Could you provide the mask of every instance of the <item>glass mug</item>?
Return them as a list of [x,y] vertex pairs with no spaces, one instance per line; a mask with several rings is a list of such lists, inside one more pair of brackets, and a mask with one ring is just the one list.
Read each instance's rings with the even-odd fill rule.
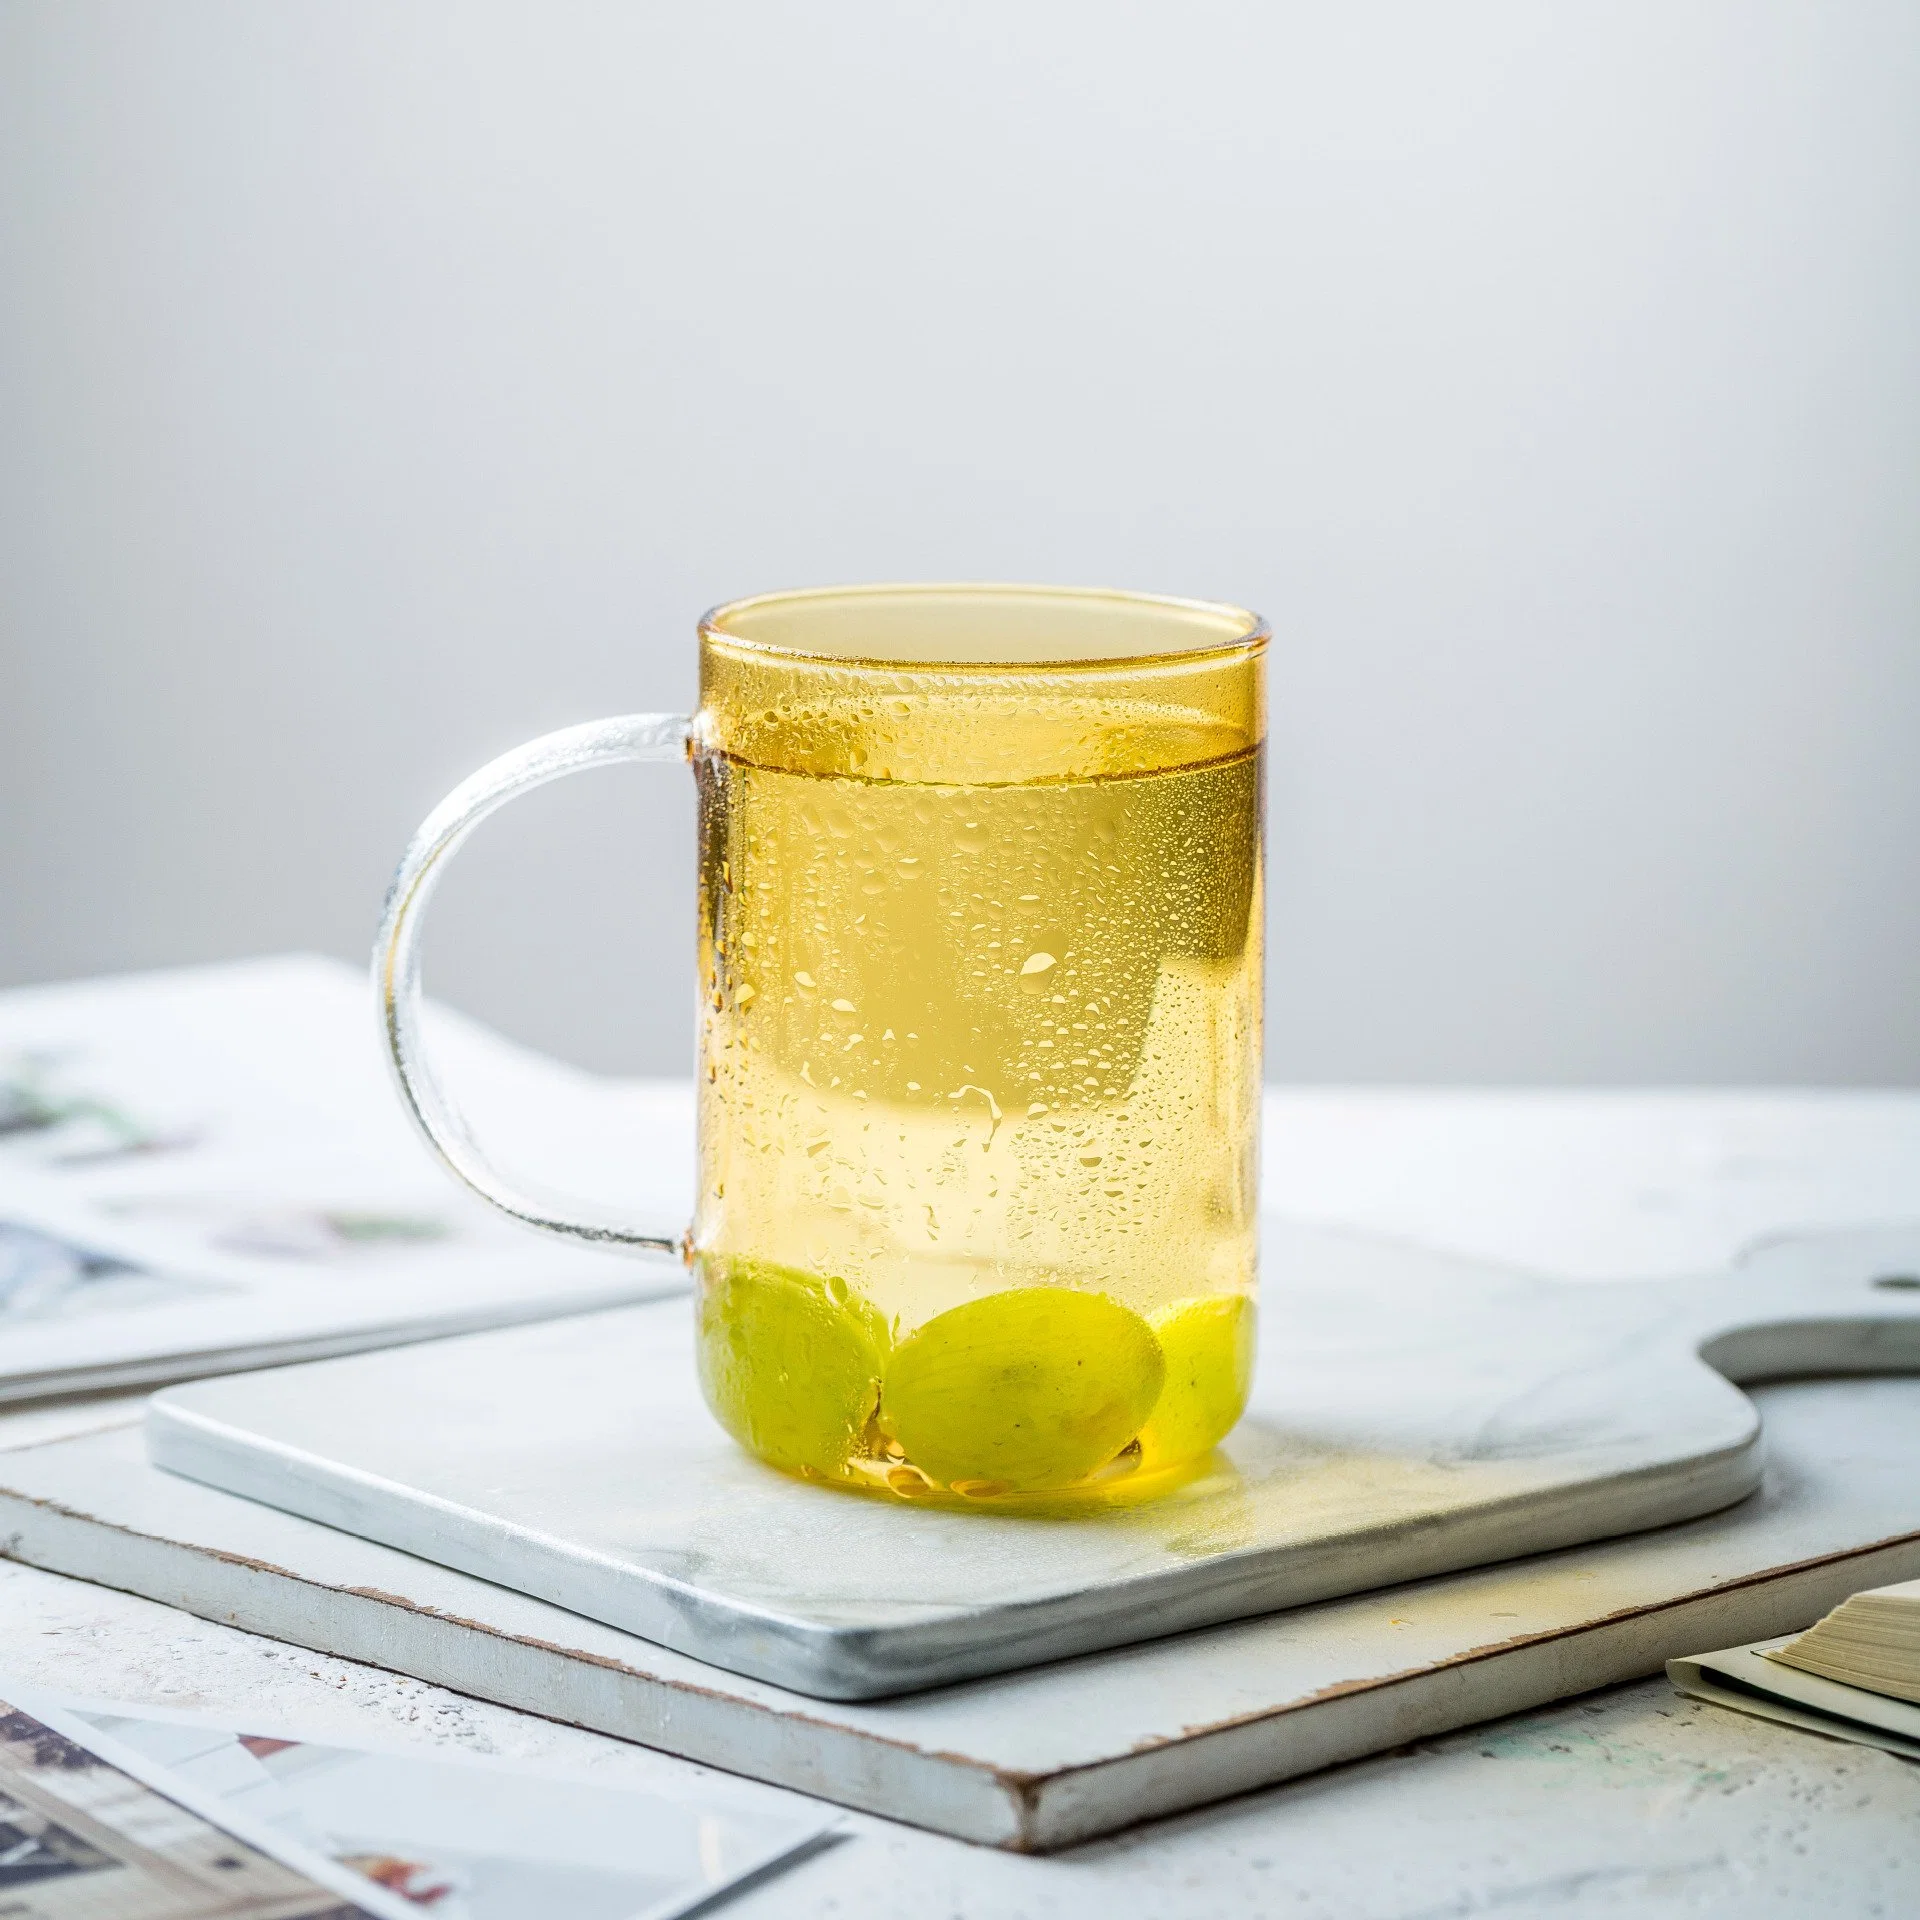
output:
[[[502,756],[455,791],[414,837],[390,893],[375,964],[385,1035],[407,1107],[451,1171],[525,1225],[570,1238],[691,1261],[696,1274],[698,1370],[710,1409],[736,1441],[777,1468],[893,1498],[964,1504],[1146,1495],[1223,1439],[1245,1406],[1253,1359],[1262,996],[1264,621],[1232,606],[1114,592],[999,586],[880,586],[771,594],[722,606],[700,622],[700,714],[626,716],[559,731]],[[430,1074],[419,1048],[420,921],[442,860],[496,806],[560,775],[615,762],[690,759],[699,788],[699,1187],[691,1230],[586,1214],[496,1173]]]

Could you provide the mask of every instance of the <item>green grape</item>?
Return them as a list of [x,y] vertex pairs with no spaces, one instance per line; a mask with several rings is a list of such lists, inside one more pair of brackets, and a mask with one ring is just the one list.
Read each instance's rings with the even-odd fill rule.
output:
[[1149,1317],[1166,1357],[1165,1383],[1151,1416],[1139,1433],[1143,1469],[1193,1458],[1215,1446],[1235,1426],[1245,1407],[1253,1373],[1255,1312],[1251,1298],[1235,1293],[1176,1300]]
[[752,1258],[702,1260],[697,1346],[702,1387],[716,1418],[742,1445],[777,1466],[838,1475],[859,1444],[875,1408],[890,1340],[887,1326],[873,1307],[836,1278],[826,1279]]
[[1035,1490],[1070,1485],[1111,1460],[1136,1434],[1160,1392],[1166,1364],[1152,1332],[1138,1315],[1108,1297],[1053,1287],[1027,1287],[992,1294],[939,1314],[901,1343],[886,1368],[880,1421],[913,1463],[937,1481],[966,1490]]

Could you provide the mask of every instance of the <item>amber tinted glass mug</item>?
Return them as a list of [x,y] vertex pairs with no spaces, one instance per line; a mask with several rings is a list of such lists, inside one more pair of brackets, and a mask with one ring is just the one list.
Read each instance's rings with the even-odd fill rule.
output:
[[[1141,1496],[1216,1445],[1243,1411],[1253,1363],[1261,1042],[1265,623],[1237,607],[1113,592],[995,586],[907,586],[778,593],[721,606],[699,625],[701,710],[696,716],[634,715],[563,730],[502,756],[459,788],[421,827],[395,878],[375,959],[383,1029],[407,1107],[447,1166],[496,1207],[547,1233],[691,1261],[697,1284],[697,1361],[708,1405],[733,1438],[774,1467],[888,1497],[953,1504]],[[442,861],[498,805],[559,775],[618,762],[686,758],[699,784],[699,1190],[691,1230],[590,1214],[505,1178],[489,1164],[422,1059],[418,1021],[420,922]]]

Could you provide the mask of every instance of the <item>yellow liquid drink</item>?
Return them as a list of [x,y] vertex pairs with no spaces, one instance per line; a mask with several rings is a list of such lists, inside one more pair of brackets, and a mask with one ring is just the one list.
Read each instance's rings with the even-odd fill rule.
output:
[[[1121,662],[773,661],[708,630],[703,657],[707,747],[700,757],[702,877],[701,1201],[696,1225],[702,1378],[713,1410],[739,1441],[780,1467],[894,1496],[986,1500],[1135,1484],[1208,1451],[1239,1418],[1251,1371],[1260,1069],[1262,768],[1258,643]],[[866,645],[948,647],[896,610]],[[989,622],[982,642],[1012,650],[1021,640]],[[1037,650],[1053,630],[1023,607]]]

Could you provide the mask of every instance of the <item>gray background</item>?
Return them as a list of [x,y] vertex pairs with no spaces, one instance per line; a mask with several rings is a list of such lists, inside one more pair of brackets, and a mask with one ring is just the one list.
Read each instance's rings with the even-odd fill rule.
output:
[[[1901,1081],[1920,1064],[1920,6],[1859,0],[1472,5],[934,4],[0,4],[0,981],[306,946],[361,956],[392,860],[419,814],[478,761],[536,731],[600,713],[689,701],[696,613],[738,592],[845,578],[992,577],[1111,583],[1245,600],[1275,621],[1271,1069],[1309,1079]],[[437,990],[527,1039],[601,1067],[681,1071],[690,1053],[691,799],[680,777],[635,770],[534,797],[477,841],[443,895],[429,975]]]

